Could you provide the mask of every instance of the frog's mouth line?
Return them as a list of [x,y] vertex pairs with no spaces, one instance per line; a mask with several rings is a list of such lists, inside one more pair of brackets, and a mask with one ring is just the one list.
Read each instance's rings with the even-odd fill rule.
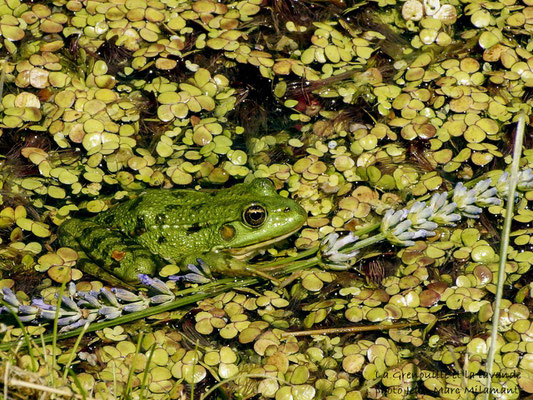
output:
[[257,254],[258,251],[284,239],[292,235],[301,229],[298,228],[290,232],[281,236],[265,241],[251,245],[243,247],[235,248],[229,248],[225,250],[235,258],[241,260],[245,260],[250,258]]

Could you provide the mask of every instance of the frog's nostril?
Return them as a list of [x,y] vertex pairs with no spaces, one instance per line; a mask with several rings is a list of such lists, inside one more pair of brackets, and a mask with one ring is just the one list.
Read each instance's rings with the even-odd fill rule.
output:
[[284,210],[285,214],[286,213],[290,212],[290,207],[286,207]]

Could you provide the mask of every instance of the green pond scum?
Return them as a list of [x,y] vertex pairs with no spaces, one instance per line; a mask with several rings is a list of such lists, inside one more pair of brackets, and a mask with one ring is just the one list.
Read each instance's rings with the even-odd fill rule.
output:
[[[349,400],[378,399],[526,399],[533,396],[533,148],[533,0],[221,0],[0,0],[0,398],[27,399],[202,399]],[[501,243],[509,245],[505,258],[500,255]]]

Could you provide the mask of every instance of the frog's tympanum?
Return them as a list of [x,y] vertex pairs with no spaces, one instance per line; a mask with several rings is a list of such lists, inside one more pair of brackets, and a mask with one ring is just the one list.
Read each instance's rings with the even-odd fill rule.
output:
[[300,229],[306,219],[306,211],[294,201],[278,194],[269,179],[256,179],[248,184],[237,184],[230,188],[209,192],[189,190],[174,190],[154,189],[145,191],[135,198],[120,204],[89,219],[70,219],[60,226],[58,235],[61,245],[76,249],[80,254],[78,265],[85,272],[112,283],[117,283],[117,278],[128,283],[138,282],[138,273],[153,275],[164,263],[195,263],[197,258],[201,258],[218,270],[231,273],[243,268],[243,264],[261,250],[291,235]]

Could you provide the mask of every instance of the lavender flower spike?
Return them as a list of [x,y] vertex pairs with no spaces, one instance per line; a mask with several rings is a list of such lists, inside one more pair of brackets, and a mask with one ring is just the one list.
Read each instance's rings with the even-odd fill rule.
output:
[[99,313],[101,315],[105,317],[105,319],[109,319],[108,320],[117,318],[122,315],[122,311],[119,309],[115,307],[109,306],[104,306],[100,308]]
[[211,282],[212,280],[202,275],[195,273],[187,273],[189,274],[181,275],[174,275],[167,277],[171,280],[177,281],[182,280],[183,280],[194,283],[205,284]]
[[63,333],[75,329],[84,325],[88,322],[86,319],[79,319],[79,320],[69,325],[63,326],[59,331],[59,333]]
[[442,193],[435,193],[430,200],[428,207],[432,209],[432,214],[427,220],[432,221],[440,225],[455,226],[454,222],[459,221],[462,217],[458,214],[453,213],[457,207],[456,203],[447,201],[447,191]]
[[182,275],[173,275],[168,277],[169,280],[176,281],[183,280],[194,283],[198,283],[203,284],[208,283],[214,280],[211,274],[211,271],[208,265],[202,259],[197,259],[198,265],[190,264],[187,265],[187,269],[192,272]]
[[155,304],[162,304],[167,302],[172,301],[176,298],[175,297],[174,295],[170,296],[172,295],[158,294],[160,295],[157,295],[150,297],[150,303]]
[[87,325],[91,323],[97,318],[97,314],[93,314],[95,313],[89,315],[86,319],[80,319],[77,321],[69,325],[62,327],[59,331],[59,333],[61,333],[69,331],[83,326],[87,324]]
[[68,293],[71,298],[75,298],[77,292],[76,285],[75,283],[71,281],[68,285],[67,289],[68,291]]
[[16,307],[20,306],[20,303],[11,289],[5,287],[2,289],[3,299],[4,301],[10,305],[14,307]]
[[403,233],[405,232],[411,227],[412,223],[410,220],[405,220],[401,222],[393,229],[392,234],[394,236],[398,236]]
[[433,212],[433,207],[427,206],[425,202],[416,202],[409,208],[409,212],[407,217],[412,223],[412,229],[422,229],[429,232],[433,231],[438,228],[438,224],[429,220]]
[[[359,253],[358,249],[353,250],[348,246],[354,243],[360,238],[351,232],[339,239],[339,235],[335,232],[328,235],[322,240],[321,253],[324,258],[334,263],[343,263],[350,260]],[[347,245],[348,247],[343,250],[340,250]]]
[[127,290],[119,288],[112,288],[111,291],[119,300],[127,302],[133,302],[141,300],[141,297]]
[[61,301],[61,305],[62,307],[65,306],[69,308],[70,310],[75,311],[79,311],[78,305],[75,303],[73,299],[67,296],[63,295]]
[[503,172],[502,174],[496,182],[494,186],[497,190],[498,194],[501,198],[507,198],[509,186],[509,181],[508,183],[509,177],[509,173],[507,172]]
[[45,303],[43,299],[38,298],[32,300],[32,305],[39,308],[41,310],[50,311],[54,311],[55,313],[55,306],[50,305],[46,303]]
[[37,315],[35,314],[31,315],[27,315],[21,316],[19,314],[19,320],[24,323],[34,321],[36,318],[37,320]]
[[95,308],[98,308],[102,306],[100,302],[97,297],[99,293],[92,291],[89,292],[80,292],[79,291],[78,296],[83,301],[79,304],[82,305],[89,305]]
[[404,221],[407,217],[409,212],[407,209],[403,209],[396,211],[390,209],[386,211],[386,212],[381,222],[381,226],[380,228],[382,233],[385,233],[392,229],[402,221]]
[[59,326],[62,326],[69,325],[77,321],[82,318],[82,314],[81,313],[74,315],[65,317],[63,318],[59,318],[57,323],[58,323]]
[[17,313],[21,322],[30,322],[38,318],[40,311],[39,307],[24,305],[19,305]]
[[20,305],[18,309],[18,313],[20,314],[31,315],[37,315],[40,310],[39,308],[35,306],[25,305]]
[[141,301],[129,304],[123,306],[123,311],[127,313],[129,313],[141,311],[146,309],[150,306],[149,305],[146,301]]
[[40,320],[53,320],[58,317],[58,324],[62,327],[60,332],[72,330],[102,319],[112,320],[126,313],[132,313],[147,309],[151,304],[159,304],[171,301],[176,297],[162,280],[141,275],[142,282],[153,290],[154,295],[149,298],[143,294],[136,294],[123,289],[114,288],[110,290],[103,288],[99,291],[76,291],[74,286],[70,284],[68,294],[61,297],[61,307],[57,310],[57,304],[48,304],[42,299],[33,299],[31,305],[21,305],[12,290],[3,288],[1,294],[12,311],[17,313],[22,322],[30,322]]
[[111,291],[106,288],[101,288],[100,291],[100,293],[109,304],[115,307],[119,307],[119,305],[118,301],[116,297]]
[[455,187],[453,196],[453,200],[457,207],[460,211],[465,217],[474,218],[478,218],[482,211],[481,208],[474,205],[476,201],[476,192],[474,189],[468,190],[463,183],[459,182]]
[[416,232],[412,232],[408,231],[410,232],[404,232],[399,235],[395,236],[389,238],[389,241],[396,244],[404,246],[411,246],[415,244],[415,243],[412,239],[416,239]]
[[[41,315],[41,318],[49,320],[54,320],[56,316],[56,311],[48,310],[41,310],[40,317]],[[60,311],[59,314],[60,318],[62,315],[62,314]]]
[[418,229],[414,230],[410,229],[411,225],[411,221],[407,220],[397,225],[393,232],[388,233],[387,239],[391,242],[403,246],[411,246],[415,244],[414,239],[422,238],[435,235],[435,232],[433,231],[422,229]]
[[169,289],[164,282],[157,278],[152,278],[147,275],[143,274],[141,274],[137,275],[139,276],[140,280],[143,285],[148,286],[163,294],[167,294],[168,295],[173,296],[173,294]]
[[475,201],[476,205],[483,207],[487,207],[491,205],[501,205],[501,200],[496,197],[497,193],[497,189],[491,186],[491,179],[486,179],[479,182],[475,185],[473,189],[476,194],[476,199]]
[[517,187],[519,191],[528,191],[533,189],[533,172],[531,168],[529,168],[519,172],[518,177],[518,183]]

